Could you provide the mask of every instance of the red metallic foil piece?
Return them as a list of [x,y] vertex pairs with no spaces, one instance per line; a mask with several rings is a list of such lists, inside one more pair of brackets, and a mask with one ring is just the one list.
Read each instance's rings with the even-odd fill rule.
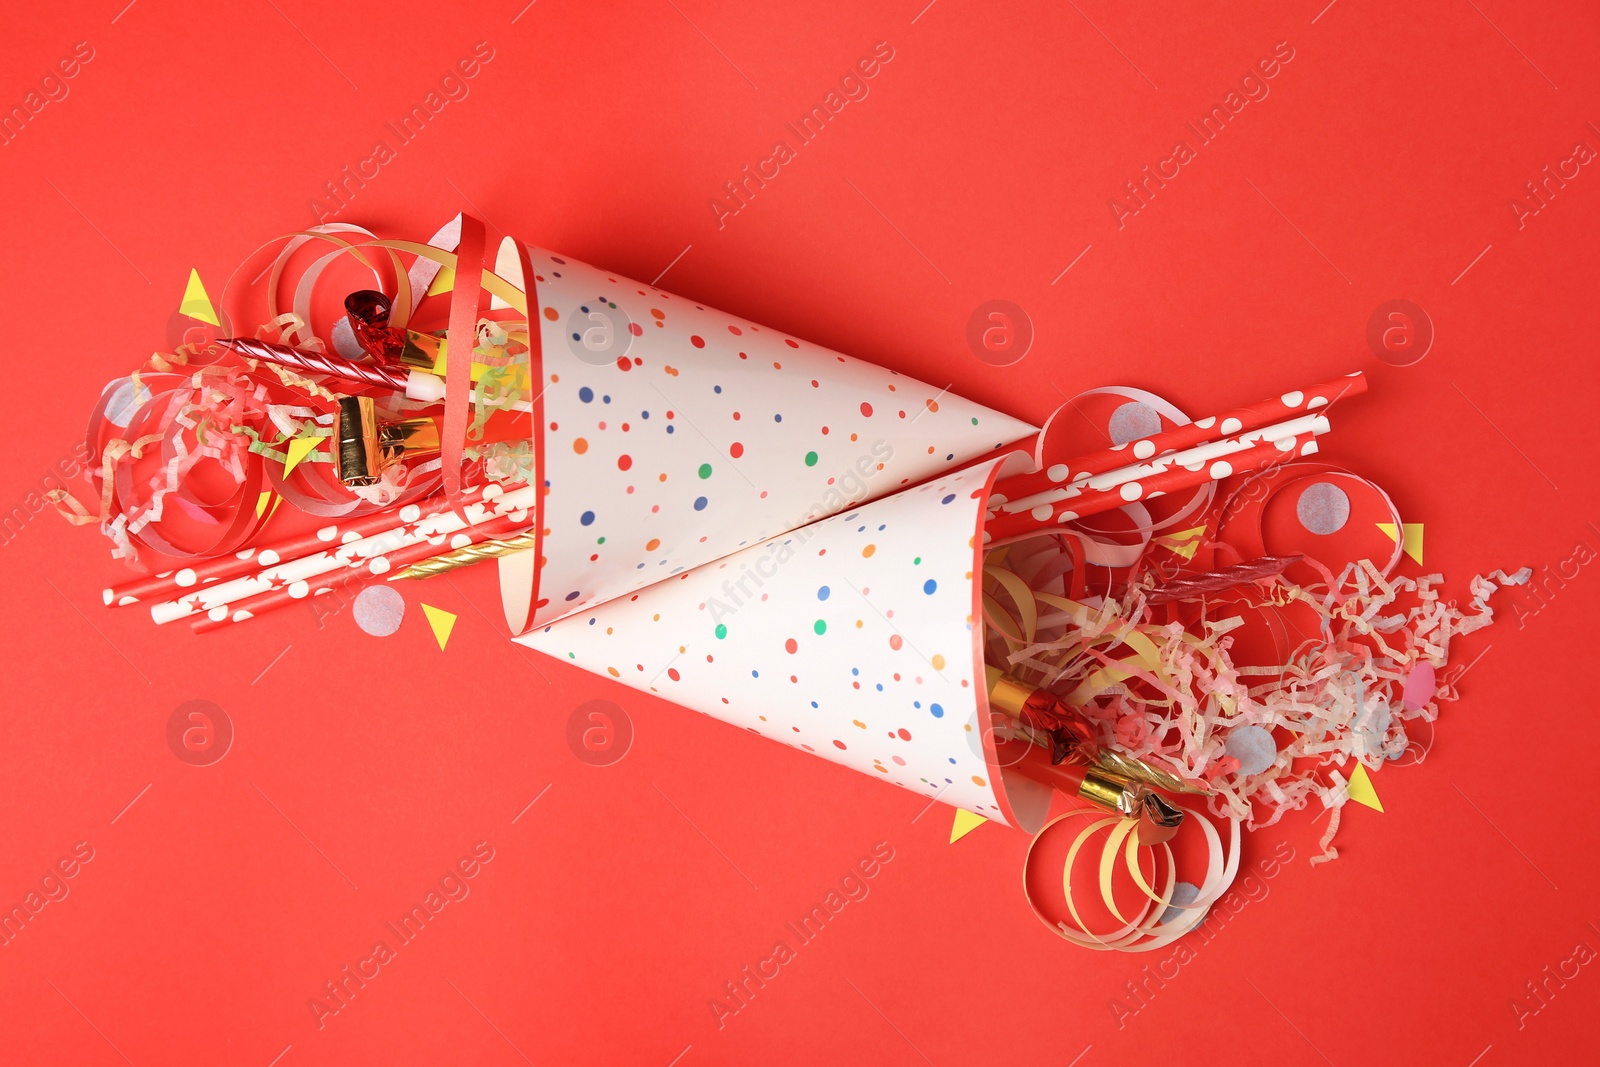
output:
[[384,293],[374,290],[359,290],[349,294],[345,300],[345,308],[355,337],[362,349],[383,365],[400,365],[407,346],[407,330],[389,325],[393,302]]

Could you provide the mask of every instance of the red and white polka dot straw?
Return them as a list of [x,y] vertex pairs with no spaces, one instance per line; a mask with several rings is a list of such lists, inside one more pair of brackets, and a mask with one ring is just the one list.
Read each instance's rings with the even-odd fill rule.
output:
[[1062,501],[1078,498],[1089,492],[1116,488],[1130,482],[1143,482],[1177,465],[1194,472],[1213,462],[1245,450],[1262,441],[1282,441],[1305,433],[1320,434],[1329,431],[1327,415],[1314,414],[1242,432],[1230,437],[1208,442],[1184,451],[1165,454],[1147,461],[1072,482],[1036,495],[1006,502],[990,509],[993,514],[1027,512]]
[[1075,481],[1089,478],[1169,452],[1182,451],[1210,442],[1290,419],[1364,393],[1368,387],[1364,374],[1358,371],[1302,389],[1291,391],[1154,435],[1129,441],[1082,457],[1053,463],[1047,455],[1044,469],[1002,479],[995,485],[995,494],[1013,502]]
[[[441,496],[395,509],[374,512],[348,519],[343,519],[260,549],[253,547],[212,559],[195,561],[179,569],[141,577],[102,590],[106,606],[129,606],[156,594],[168,595],[251,573],[359,538],[374,535],[394,526],[397,517],[406,523],[436,514],[450,505]],[[466,492],[471,500],[483,486],[477,486]]]
[[320,552],[270,567],[257,574],[201,587],[179,600],[153,603],[150,615],[158,625],[195,615],[282,587],[297,588],[299,584],[357,562],[372,560],[441,534],[449,534],[496,519],[506,514],[531,513],[537,494],[531,485],[501,493],[498,486],[489,486],[480,495],[480,501],[465,505],[465,518],[453,511],[442,511],[364,538],[354,539],[334,550]]
[[507,516],[450,535],[431,538],[391,552],[371,557],[303,583],[298,583],[213,609],[191,623],[195,633],[203,633],[241,623],[287,606],[306,603],[341,590],[350,596],[367,586],[387,580],[388,576],[406,566],[467,545],[510,536],[526,528],[527,517],[519,521]]
[[1261,440],[1240,451],[1192,466],[1175,463],[1165,465],[1144,478],[1097,489],[1086,489],[1076,496],[1025,511],[1002,514],[990,520],[984,527],[983,541],[987,546],[1056,528],[1062,523],[1112,510],[1133,503],[1194,488],[1210,481],[1219,481],[1236,473],[1262,469],[1313,454],[1318,450],[1317,433],[1308,430],[1297,435]]

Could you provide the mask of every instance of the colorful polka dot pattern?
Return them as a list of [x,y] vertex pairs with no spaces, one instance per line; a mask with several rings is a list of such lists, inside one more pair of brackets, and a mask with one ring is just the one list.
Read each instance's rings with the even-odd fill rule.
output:
[[[544,563],[533,620],[537,625],[603,603],[816,520],[893,492],[1036,432],[1028,424],[923,383],[543,250],[529,249],[537,280],[546,385],[543,436],[546,481]],[[597,366],[578,358],[569,345],[568,322],[576,312],[613,307],[628,317],[628,349],[613,363]]]
[[976,686],[983,684],[973,638],[974,539],[992,459],[827,519],[689,571],[683,577],[532,630],[517,641],[560,659],[914,791],[1003,822],[979,732]]

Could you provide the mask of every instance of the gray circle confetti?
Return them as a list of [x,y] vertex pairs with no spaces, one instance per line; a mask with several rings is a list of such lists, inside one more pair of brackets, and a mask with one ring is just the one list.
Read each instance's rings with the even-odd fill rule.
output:
[[1268,769],[1276,759],[1278,752],[1271,731],[1261,726],[1245,725],[1231,730],[1225,744],[1226,755],[1240,761],[1239,773],[1246,775],[1258,774]]
[[391,635],[399,629],[405,614],[405,602],[400,593],[388,585],[373,585],[362,590],[354,600],[353,615],[356,623],[366,634],[382,637]]
[[1186,906],[1192,904],[1198,897],[1200,892],[1199,887],[1187,882],[1180,881],[1174,887],[1169,906],[1163,913],[1160,919],[1160,923],[1166,923],[1190,913]]
[[147,387],[136,387],[131,378],[125,378],[109,387],[114,390],[103,411],[107,420],[118,427],[126,427],[140,406],[152,397]]
[[1160,417],[1156,410],[1141,401],[1131,401],[1120,406],[1111,414],[1108,425],[1112,447],[1120,448],[1130,442],[1159,434],[1162,428]]
[[1348,521],[1350,513],[1350,501],[1348,495],[1338,486],[1329,482],[1316,482],[1302,491],[1296,506],[1297,516],[1303,527],[1313,534],[1330,535],[1344,527]]

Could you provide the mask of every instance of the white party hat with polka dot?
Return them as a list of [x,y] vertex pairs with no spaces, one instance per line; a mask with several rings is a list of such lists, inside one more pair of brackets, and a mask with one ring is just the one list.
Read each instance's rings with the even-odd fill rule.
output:
[[978,610],[979,540],[989,489],[999,467],[1025,459],[1017,452],[1011,457],[987,460],[750,547],[624,598],[599,605],[522,635],[517,641],[585,669],[988,818],[1035,830],[1048,811],[1050,789],[1003,773],[997,762],[988,710]]
[[[545,477],[543,564],[536,576],[531,558],[511,558],[501,567],[502,591],[513,632],[567,616],[917,482],[1032,435],[1035,427],[933,386],[546,251],[530,248],[541,330],[544,416],[541,432]],[[519,283],[515,245],[504,245],[495,271]]]

